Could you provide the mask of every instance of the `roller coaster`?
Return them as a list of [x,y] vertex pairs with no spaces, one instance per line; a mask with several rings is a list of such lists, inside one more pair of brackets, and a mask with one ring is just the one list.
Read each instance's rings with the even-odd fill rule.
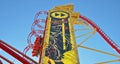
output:
[[[89,50],[97,52],[111,56],[117,57],[116,58],[116,60],[112,60],[100,62],[93,63],[96,64],[107,64],[116,62],[120,62],[120,47],[106,34],[105,33],[99,26],[89,19],[84,16],[83,16],[78,12],[74,12],[74,6],[72,5],[65,5],[63,6],[56,6],[52,9],[48,11],[50,12],[42,11],[38,12],[35,16],[34,21],[32,25],[30,35],[29,33],[27,41],[28,45],[22,52],[16,49],[5,42],[1,40],[0,41],[0,48],[15,58],[19,61],[24,64],[81,64],[79,57],[79,53],[81,53],[77,51],[79,50],[77,49],[82,48]],[[101,50],[99,50],[95,48],[91,48],[87,46],[84,46],[83,43],[87,42],[91,37],[97,33],[99,33],[99,34],[106,42],[106,43],[110,45],[112,49],[116,51],[118,54],[109,53],[109,52]],[[30,48],[31,50],[32,48],[32,56],[35,57],[33,56],[39,57],[39,60],[37,62],[26,55]],[[11,61],[4,57],[5,56],[0,55],[0,58],[4,60],[10,64],[14,64],[15,63]],[[47,18],[43,19],[41,19],[43,14],[47,15]],[[83,38],[80,43],[75,43],[78,41],[75,41],[80,39]],[[34,35],[35,39],[34,43],[31,41]],[[0,63],[1,64],[3,64],[1,60]],[[75,27],[76,25],[76,29]]]

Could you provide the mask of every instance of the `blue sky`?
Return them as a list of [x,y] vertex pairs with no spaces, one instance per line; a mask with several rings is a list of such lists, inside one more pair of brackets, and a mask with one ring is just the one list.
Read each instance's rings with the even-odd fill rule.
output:
[[[51,9],[55,6],[63,5],[68,4],[74,4],[74,10],[75,12],[79,12],[83,15],[95,22],[108,36],[120,46],[120,31],[119,27],[120,23],[119,20],[120,22],[120,0],[60,0],[24,0],[0,0],[0,39],[4,41],[18,49],[18,50],[23,51],[23,50],[27,45],[27,37],[31,30],[31,25],[32,25],[35,14],[40,11],[47,11]],[[80,50],[79,49],[80,56],[79,54],[81,61],[80,59],[81,64],[95,64],[90,62],[98,61],[102,61],[106,59],[114,59],[114,57],[110,57],[105,55],[105,56],[101,54],[98,53],[98,54],[84,49],[79,48]],[[93,43],[87,43],[84,45],[88,45],[88,46],[106,50],[106,51],[111,52],[117,54],[115,51],[113,51],[111,47],[101,38],[99,34],[97,34],[89,41]],[[0,51],[0,54],[10,59],[10,60],[15,62],[15,64],[19,64],[19,62],[9,55],[3,51]],[[30,56],[31,52],[31,51],[28,51],[30,52],[26,54]],[[102,56],[100,57],[96,57],[98,56]],[[4,64],[8,64],[6,63],[4,62]],[[120,63],[116,63],[114,64],[118,64]],[[113,64],[115,63],[110,63]],[[96,56],[94,56],[95,54]],[[36,59],[35,57],[34,59]],[[103,57],[105,58],[102,58]],[[98,59],[99,58],[101,59]]]

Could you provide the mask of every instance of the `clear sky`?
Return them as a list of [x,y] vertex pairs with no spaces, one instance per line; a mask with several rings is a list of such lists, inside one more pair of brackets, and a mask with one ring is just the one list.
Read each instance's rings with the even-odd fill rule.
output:
[[[120,46],[120,28],[119,30],[120,24],[120,0],[0,0],[0,39],[6,42],[11,45],[17,49],[21,51],[27,46],[27,37],[31,30],[31,25],[32,25],[35,14],[40,11],[47,11],[51,9],[55,6],[63,5],[68,4],[74,4],[74,10],[75,12],[79,12],[83,15],[95,22],[108,36]],[[79,55],[81,64],[93,64],[98,61],[99,62],[104,61],[117,59],[117,58],[102,54],[98,53],[91,52],[91,51],[79,48]],[[104,49],[105,51],[117,54],[105,41],[101,38],[99,34],[95,34],[97,35],[93,36],[89,42],[93,42],[91,43],[85,43],[85,45],[87,45],[90,47],[94,47],[100,49]],[[1,50],[0,49],[0,54],[11,60],[15,62],[15,64],[20,64],[20,63],[8,54]],[[31,57],[31,52],[30,50],[29,53],[26,54]],[[120,62],[116,63],[110,63],[113,64],[120,64]],[[7,64],[5,61],[4,64]]]

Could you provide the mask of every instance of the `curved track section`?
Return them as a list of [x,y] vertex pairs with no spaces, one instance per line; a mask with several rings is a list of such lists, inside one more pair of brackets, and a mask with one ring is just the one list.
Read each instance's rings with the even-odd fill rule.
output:
[[96,29],[96,30],[104,39],[111,47],[117,51],[117,53],[119,53],[120,55],[120,48],[111,38],[107,36],[108,35],[104,33],[106,32],[103,32],[101,28],[99,27],[93,22],[87,18],[83,16],[80,15],[79,18],[81,18],[81,19],[86,21],[88,23],[94,28]]
[[[43,15],[47,15],[47,12],[45,11],[39,11],[36,15],[35,14],[34,21],[31,27],[31,31],[28,36],[27,40],[28,46],[22,51],[26,54],[28,50],[33,48],[33,44],[31,40],[32,40],[33,36],[37,38],[37,37],[42,36],[43,38],[44,34],[45,28],[46,19],[42,19],[38,16],[45,14]],[[43,26],[43,24],[44,24],[44,25]]]

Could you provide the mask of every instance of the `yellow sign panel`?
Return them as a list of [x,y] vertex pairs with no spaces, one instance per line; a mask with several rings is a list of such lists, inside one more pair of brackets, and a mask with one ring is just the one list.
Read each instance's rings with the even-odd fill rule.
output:
[[[79,61],[77,59],[77,51],[75,47],[75,43],[76,45],[75,41],[72,23],[73,23],[73,20],[70,20],[74,17],[70,14],[74,14],[70,11],[72,11],[72,9],[70,9],[71,7],[69,8],[68,6],[66,7],[62,6],[63,8],[67,8],[69,9],[58,10],[53,10],[57,8],[55,8],[52,10],[50,10],[48,16],[46,29],[44,43],[45,41],[44,50],[45,48],[42,64],[78,64]],[[77,21],[77,18],[76,19]]]

